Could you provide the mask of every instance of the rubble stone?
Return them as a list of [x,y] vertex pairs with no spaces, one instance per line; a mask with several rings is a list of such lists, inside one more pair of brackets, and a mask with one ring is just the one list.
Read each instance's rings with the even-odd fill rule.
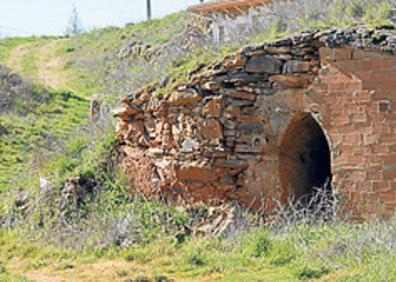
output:
[[222,107],[221,100],[219,99],[213,99],[207,103],[204,107],[202,111],[203,116],[208,117],[216,117],[214,118],[220,117],[220,116],[222,112]]
[[200,131],[203,137],[207,139],[222,139],[223,137],[223,132],[222,128],[220,124],[217,120],[213,119],[206,119],[208,120],[204,120],[200,125]]
[[180,106],[193,105],[197,103],[202,100],[202,97],[196,93],[196,91],[192,89],[189,89],[189,91],[175,91],[171,94],[169,98],[169,102],[174,106]]
[[252,58],[247,62],[246,69],[247,72],[256,73],[261,73],[278,74],[282,72],[282,69],[283,65],[281,61],[270,56],[265,56],[261,57],[254,57]]

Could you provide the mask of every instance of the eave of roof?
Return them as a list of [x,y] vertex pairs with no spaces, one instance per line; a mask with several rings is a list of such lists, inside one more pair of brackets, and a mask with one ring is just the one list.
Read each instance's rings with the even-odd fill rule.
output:
[[209,2],[198,5],[191,6],[188,10],[195,13],[204,15],[211,14],[226,14],[230,16],[230,17],[234,17],[241,14],[245,14],[249,9],[256,8],[260,6],[271,4],[275,1],[273,0],[224,0],[222,1]]

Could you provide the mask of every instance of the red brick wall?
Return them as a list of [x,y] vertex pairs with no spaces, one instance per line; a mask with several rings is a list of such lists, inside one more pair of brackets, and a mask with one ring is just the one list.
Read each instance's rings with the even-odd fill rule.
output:
[[396,57],[373,52],[350,49],[329,49],[321,48],[322,69],[318,80],[312,87],[308,101],[317,104],[322,120],[322,125],[330,141],[332,156],[333,187],[343,196],[344,212],[353,212],[357,218],[366,219],[372,219],[378,215],[388,217],[393,215],[396,210],[396,133],[396,114],[394,110],[396,105],[393,100],[396,95]]

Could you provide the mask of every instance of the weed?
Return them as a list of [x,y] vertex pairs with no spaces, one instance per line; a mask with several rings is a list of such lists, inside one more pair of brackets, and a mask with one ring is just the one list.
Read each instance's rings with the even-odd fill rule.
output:
[[135,258],[134,254],[128,254],[125,256],[125,260],[129,262],[136,260],[135,259]]
[[265,255],[270,251],[272,245],[271,241],[269,237],[269,233],[265,231],[262,231],[258,236],[256,240],[254,249],[253,254],[253,256],[258,257]]
[[270,259],[269,260],[272,265],[277,266],[283,266],[288,264],[292,262],[297,256],[297,254],[291,243],[283,239],[278,240],[280,239],[273,241],[271,250],[269,255]]
[[322,266],[318,268],[316,268],[309,266],[305,265],[298,269],[295,274],[297,278],[302,280],[313,279],[317,279],[322,277],[330,272],[326,267]]
[[135,278],[134,281],[135,282],[150,282],[150,281],[149,277],[145,276],[139,276]]
[[196,254],[192,255],[192,256],[188,258],[188,263],[195,266],[201,266],[205,265],[205,263],[202,257],[198,254]]

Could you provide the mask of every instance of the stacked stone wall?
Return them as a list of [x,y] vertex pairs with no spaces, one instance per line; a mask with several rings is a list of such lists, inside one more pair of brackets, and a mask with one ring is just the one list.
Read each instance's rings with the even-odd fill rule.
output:
[[296,195],[294,184],[287,182],[280,166],[282,155],[281,148],[285,142],[292,142],[287,146],[292,148],[294,140],[285,134],[292,125],[308,115],[314,119],[325,134],[331,156],[331,178],[334,191],[342,199],[345,212],[353,212],[356,217],[369,219],[377,215],[390,216],[396,208],[396,167],[394,127],[395,119],[393,98],[396,90],[396,56],[393,56],[396,38],[386,31],[374,31],[366,29],[348,29],[314,33],[305,33],[269,44],[246,48],[192,76],[189,84],[179,86],[163,99],[152,97],[150,89],[144,89],[124,100],[124,107],[114,114],[120,119],[117,129],[118,138],[121,142],[120,151],[124,156],[122,166],[129,176],[134,188],[150,197],[165,198],[181,203],[209,203],[217,204],[227,201],[235,201],[253,210],[272,211],[278,202],[285,203],[290,196]]

